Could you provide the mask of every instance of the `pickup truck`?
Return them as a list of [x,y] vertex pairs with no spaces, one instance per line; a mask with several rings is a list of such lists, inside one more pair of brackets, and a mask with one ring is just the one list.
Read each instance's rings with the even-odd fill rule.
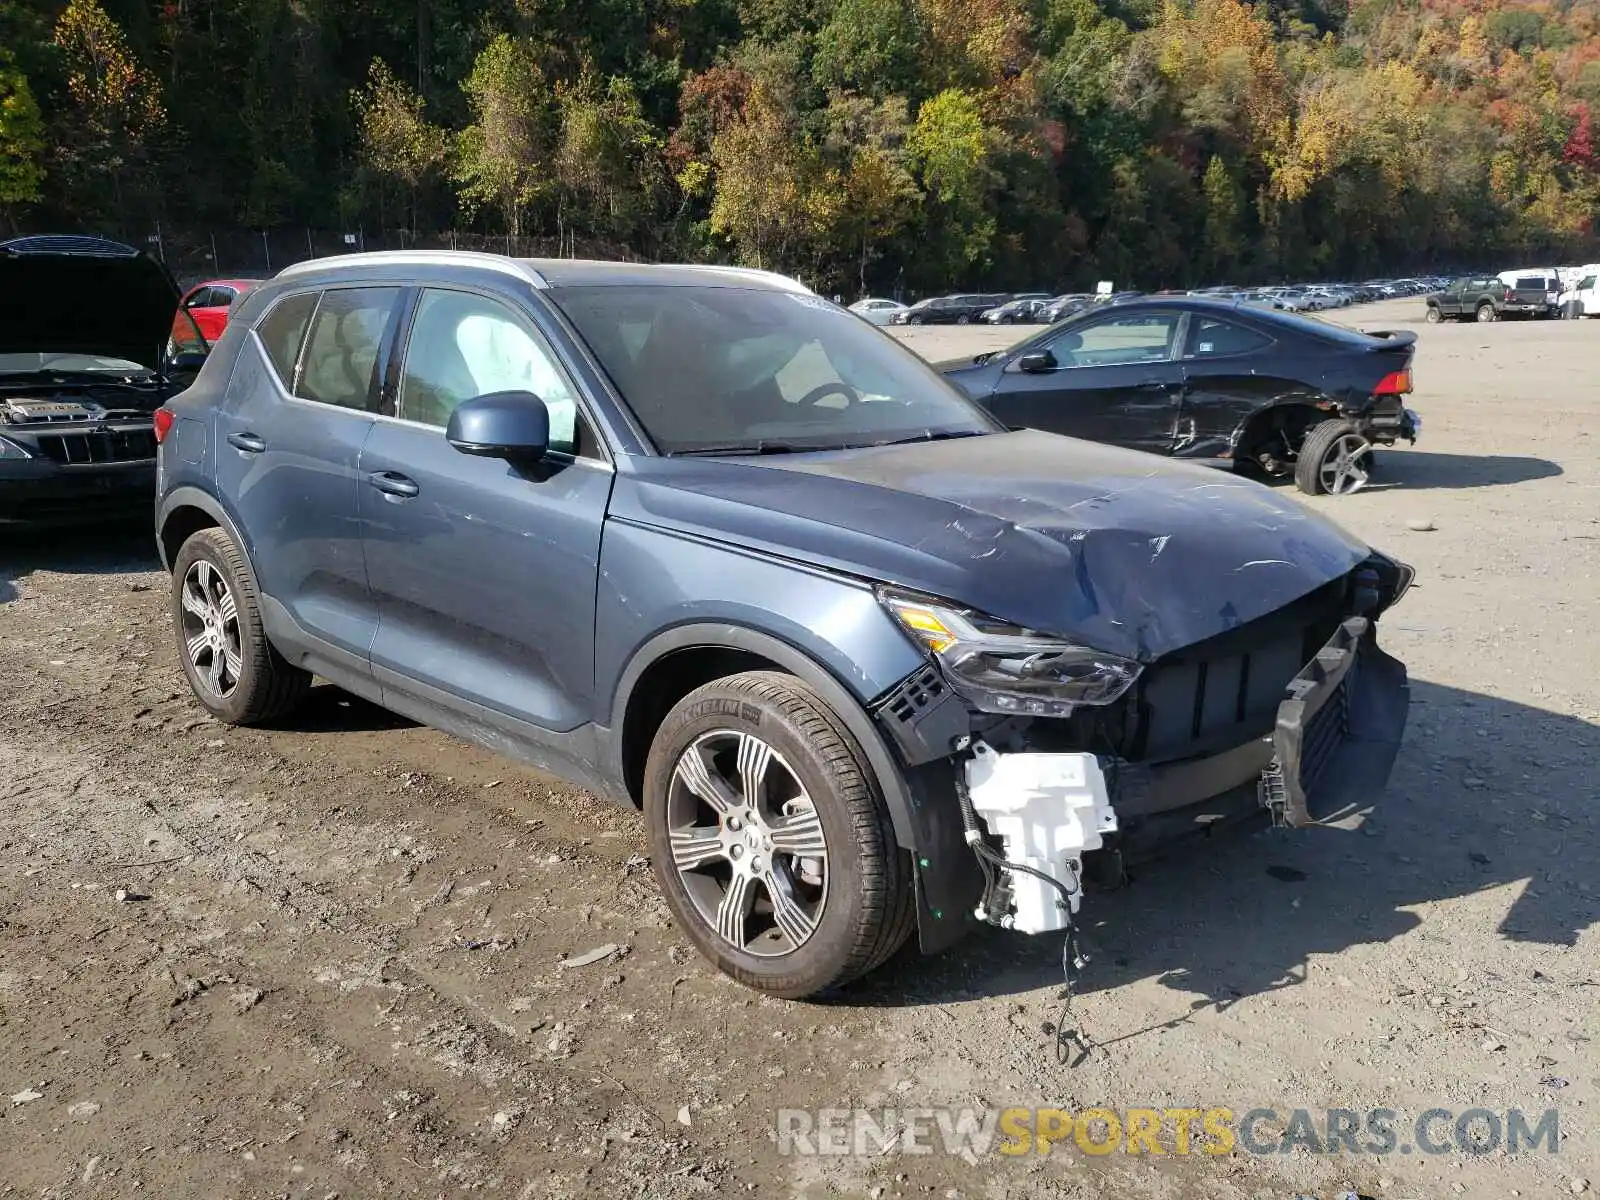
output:
[[1554,276],[1524,275],[1509,279],[1498,277],[1469,277],[1453,281],[1443,290],[1428,296],[1426,318],[1430,324],[1449,319],[1474,319],[1480,322],[1494,321],[1506,316],[1547,317],[1554,315],[1558,309],[1559,283]]

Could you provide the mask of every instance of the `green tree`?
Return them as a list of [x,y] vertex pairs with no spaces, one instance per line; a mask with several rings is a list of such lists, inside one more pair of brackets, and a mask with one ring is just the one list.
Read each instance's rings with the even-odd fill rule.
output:
[[418,228],[418,191],[440,173],[447,163],[449,140],[445,130],[427,121],[422,97],[399,80],[382,59],[372,60],[365,88],[351,94],[360,130],[360,151],[363,167],[375,180],[395,182],[404,190],[409,200],[411,229]]
[[602,83],[587,73],[574,85],[560,91],[561,134],[553,165],[560,189],[558,234],[578,224],[594,235],[616,239],[648,238],[652,206],[659,202],[665,187],[664,138],[645,116],[639,96],[630,80],[615,77]]
[[910,92],[917,86],[916,72],[921,31],[918,11],[913,0],[841,0],[827,25],[818,33],[814,68],[817,80],[822,87],[854,90],[877,97]]
[[965,272],[982,266],[988,256],[997,225],[986,207],[995,182],[990,166],[990,133],[975,97],[959,89],[948,89],[924,102],[908,135],[907,148],[929,199],[930,249],[945,282],[952,282]]
[[730,240],[744,263],[771,269],[792,269],[804,255],[805,243],[815,228],[814,212],[809,202],[819,166],[814,151],[803,144],[766,88],[756,84],[740,116],[714,138],[710,153],[715,182],[709,222],[709,230]]
[[481,51],[464,85],[473,119],[457,138],[454,174],[462,205],[470,213],[485,207],[497,209],[509,234],[520,237],[529,208],[548,186],[554,134],[554,97],[539,62],[537,51],[529,42],[500,33]]
[[44,174],[42,162],[45,147],[43,122],[27,78],[16,65],[9,52],[0,49],[0,215],[9,215],[15,207],[40,201]]
[[127,185],[141,175],[148,161],[150,138],[163,127],[166,119],[159,81],[138,64],[123,32],[96,0],[71,0],[57,19],[52,39],[65,69],[65,106],[59,115],[58,161],[66,184],[91,208],[94,190],[109,181],[114,210],[122,208]]
[[1222,158],[1214,155],[1208,163],[1202,182],[1205,212],[1205,263],[1216,278],[1234,268],[1241,248],[1241,241],[1238,228],[1242,209],[1242,198],[1238,187]]
[[835,94],[827,112],[828,133],[826,147],[831,160],[845,164],[843,180],[845,200],[832,235],[839,245],[858,247],[854,285],[865,294],[870,266],[909,228],[923,199],[909,165],[906,143],[910,125],[907,104],[900,96],[876,104],[857,95]]

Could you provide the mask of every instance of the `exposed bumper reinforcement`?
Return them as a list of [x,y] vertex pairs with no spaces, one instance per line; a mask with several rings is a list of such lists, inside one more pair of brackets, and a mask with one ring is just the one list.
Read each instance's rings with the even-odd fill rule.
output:
[[1387,783],[1403,734],[1409,706],[1409,687],[1405,666],[1379,649],[1371,623],[1363,617],[1348,618],[1312,660],[1289,682],[1286,699],[1279,706],[1273,738],[1275,757],[1261,777],[1260,800],[1283,824],[1297,828],[1334,822],[1377,798]]

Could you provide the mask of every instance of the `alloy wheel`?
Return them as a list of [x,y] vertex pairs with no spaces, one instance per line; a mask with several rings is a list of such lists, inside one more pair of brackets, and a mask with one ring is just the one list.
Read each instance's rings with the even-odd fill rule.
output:
[[196,559],[185,574],[181,592],[181,616],[184,644],[196,677],[218,701],[226,701],[238,686],[242,669],[239,622],[236,600],[225,576],[214,564],[204,559]]
[[1335,495],[1351,494],[1367,486],[1370,475],[1368,460],[1372,445],[1358,433],[1346,433],[1332,443],[1319,466],[1319,475],[1324,492]]
[[828,850],[819,814],[796,773],[772,746],[750,733],[716,729],[697,738],[678,758],[669,788],[666,808],[673,867],[698,914],[719,937],[737,950],[757,957],[780,957],[797,951],[815,933],[828,897]]

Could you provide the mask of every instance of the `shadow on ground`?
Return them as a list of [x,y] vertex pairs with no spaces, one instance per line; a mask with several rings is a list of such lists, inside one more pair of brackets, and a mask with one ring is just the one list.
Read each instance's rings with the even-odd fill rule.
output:
[[1456,490],[1522,483],[1560,476],[1564,473],[1559,464],[1541,458],[1500,454],[1462,455],[1401,448],[1379,452],[1369,490],[1396,487]]
[[[1146,865],[1123,890],[1086,895],[1081,915],[1092,960],[1077,987],[1085,993],[1154,978],[1193,998],[1191,1009],[1224,1008],[1241,998],[1291,987],[1303,981],[1309,956],[1338,953],[1354,945],[1387,942],[1417,928],[1422,920],[1410,907],[1511,885],[1522,885],[1497,931],[1507,940],[1567,947],[1600,919],[1600,816],[1592,802],[1592,765],[1600,756],[1600,728],[1585,721],[1478,694],[1413,680],[1412,722],[1389,788],[1362,828],[1223,834],[1211,848]],[[1031,937],[983,929],[937,959],[910,954],[837,998],[844,1005],[900,1007],[1025,992],[1062,983],[1060,936]]]
[[0,605],[17,599],[19,582],[31,573],[40,570],[73,574],[110,574],[156,570],[160,567],[147,514],[114,523],[59,529],[0,529]]
[[331,684],[318,684],[292,712],[276,720],[268,727],[274,731],[313,734],[352,733],[414,728],[418,723]]

